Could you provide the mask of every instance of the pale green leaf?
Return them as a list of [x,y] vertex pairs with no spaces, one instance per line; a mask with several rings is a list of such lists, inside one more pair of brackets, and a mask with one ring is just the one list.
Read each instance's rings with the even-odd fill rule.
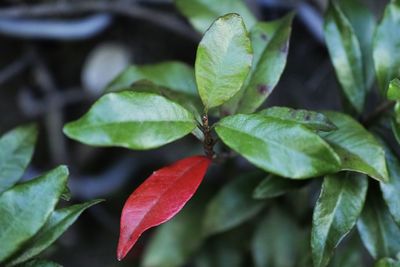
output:
[[337,128],[324,114],[312,111],[300,109],[294,109],[286,107],[272,107],[267,109],[261,110],[258,114],[276,118],[293,122],[302,124],[307,127],[314,130],[330,132],[329,131],[337,130]]
[[256,19],[254,16],[244,3],[243,0],[217,0],[219,1],[211,0],[175,0],[176,5],[181,13],[187,17],[196,30],[200,32],[205,32],[214,21],[219,17],[228,13],[235,13],[240,14],[243,18],[247,27],[250,28],[256,23]]
[[289,41],[291,33],[291,27],[294,14],[290,13],[281,19],[270,22],[258,22],[251,30],[251,38],[254,54],[252,67],[249,75],[242,89],[238,94],[239,101],[238,103],[237,112],[242,113],[251,113],[260,107],[276,86],[279,81],[285,67],[287,59],[289,47]]
[[217,19],[207,31],[204,36],[198,47],[195,65],[195,74],[198,90],[201,98],[206,108],[209,109],[218,106],[222,104],[234,96],[240,89],[250,69],[252,61],[252,52],[250,40],[242,19],[238,14],[228,14]]
[[340,6],[343,12],[350,22],[357,37],[359,42],[362,54],[363,63],[364,75],[366,81],[367,91],[371,88],[375,79],[375,75],[374,64],[372,54],[372,45],[373,37],[376,26],[376,20],[374,14],[366,7],[364,3],[359,0],[339,0]]
[[397,77],[396,79],[393,79],[389,84],[388,90],[387,93],[387,98],[390,100],[399,101],[400,99],[400,81]]
[[115,91],[119,91],[127,88],[139,81],[145,80],[150,81],[156,85],[168,88],[173,91],[182,93],[197,97],[198,95],[195,81],[193,68],[181,62],[175,61],[168,61],[155,64],[143,65],[133,65],[129,67],[120,74],[110,83],[106,89],[107,92]]
[[100,98],[83,117],[76,121],[67,124],[64,128],[64,133],[71,138],[89,145],[100,146],[117,146],[139,150],[155,148],[171,142],[180,138],[191,132],[197,126],[193,115],[181,106],[161,96],[153,94],[128,91],[114,93],[110,93]]
[[18,127],[4,134],[0,139],[0,193],[10,188],[15,184],[16,184],[23,174],[32,157],[37,137],[37,129],[35,125],[27,125]]
[[53,212],[48,220],[38,233],[24,245],[24,249],[20,252],[13,256],[12,261],[6,266],[13,266],[26,261],[36,256],[43,251],[48,247],[55,241],[75,222],[83,211],[88,208],[102,201],[100,200],[94,200],[81,204],[79,204],[57,210],[53,211]]
[[378,26],[374,36],[373,45],[373,55],[378,84],[383,95],[385,95],[390,81],[395,78],[400,76],[400,53],[399,49],[400,45],[400,1],[391,1],[391,3],[387,5],[382,20]]
[[327,112],[323,113],[338,127],[338,130],[327,133],[320,133],[329,143],[340,157],[342,162],[341,170],[347,170],[354,171],[366,174],[380,181],[387,181],[388,177],[386,166],[385,155],[384,150],[374,136],[369,132],[359,123],[351,117],[342,113],[336,112]]
[[384,258],[380,260],[373,266],[376,267],[400,267],[400,261],[397,261],[393,259],[389,258]]
[[360,113],[363,109],[367,90],[365,82],[361,47],[350,23],[338,6],[334,2],[330,2],[325,18],[324,30],[326,42],[331,59],[335,68],[336,74],[344,92],[347,98],[354,108]]
[[37,178],[21,184],[17,185],[0,195],[0,242],[1,246],[0,255],[0,262],[4,261],[13,253],[17,251],[24,243],[35,235],[43,226],[51,214],[66,185],[68,174],[68,170],[65,166],[61,166]]
[[354,226],[362,210],[365,201],[368,185],[368,181],[366,176],[362,174],[350,173],[342,173],[338,174],[325,176],[320,195],[315,207],[313,217],[313,224],[311,238],[311,245],[313,256],[314,267],[323,267],[327,266],[333,254],[335,249],[343,238],[347,235]]
[[217,134],[226,145],[240,154],[256,166],[268,172],[284,177],[296,179],[300,179],[309,178],[338,171],[340,166],[340,160],[338,156],[326,142],[312,131],[302,125],[291,122],[256,114],[250,115],[241,114],[227,117],[217,123],[216,130]]

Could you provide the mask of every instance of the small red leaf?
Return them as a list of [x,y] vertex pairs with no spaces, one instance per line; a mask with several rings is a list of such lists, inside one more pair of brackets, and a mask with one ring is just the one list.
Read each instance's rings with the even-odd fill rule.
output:
[[136,242],[142,233],[150,228],[161,224],[169,220],[181,210],[185,204],[194,194],[202,180],[212,160],[204,156],[193,156],[176,162],[172,165],[163,168],[155,172],[130,195],[123,208],[121,218],[120,235],[117,252],[117,256],[118,260],[123,259]]

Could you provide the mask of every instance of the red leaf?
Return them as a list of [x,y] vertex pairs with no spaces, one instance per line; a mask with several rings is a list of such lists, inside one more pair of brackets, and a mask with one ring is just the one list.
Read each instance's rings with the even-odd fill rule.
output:
[[176,162],[172,165],[163,168],[155,172],[130,195],[123,208],[121,218],[120,235],[117,252],[117,256],[118,260],[123,259],[136,242],[142,233],[150,228],[161,224],[167,221],[177,214],[194,194],[202,180],[212,160],[204,156],[193,156]]

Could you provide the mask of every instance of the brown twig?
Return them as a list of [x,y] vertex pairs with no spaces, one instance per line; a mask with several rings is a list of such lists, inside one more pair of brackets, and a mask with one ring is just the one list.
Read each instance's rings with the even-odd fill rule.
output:
[[395,103],[394,101],[384,101],[384,102],[377,106],[377,108],[370,113],[365,116],[363,120],[362,118],[362,124],[367,127],[369,126],[383,114],[390,110],[390,109],[394,107]]
[[186,37],[195,41],[200,40],[200,35],[196,32],[188,25],[178,18],[174,16],[145,7],[136,4],[128,3],[125,1],[92,1],[63,2],[59,1],[32,5],[26,5],[0,9],[0,17],[5,18],[36,17],[63,15],[63,16],[74,15],[91,12],[107,12],[123,16],[131,17],[137,19],[145,20]]

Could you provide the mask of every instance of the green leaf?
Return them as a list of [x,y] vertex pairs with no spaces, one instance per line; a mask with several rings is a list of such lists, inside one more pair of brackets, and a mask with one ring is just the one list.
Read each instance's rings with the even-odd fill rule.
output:
[[181,62],[174,61],[161,62],[163,63],[144,65],[133,65],[129,67],[120,74],[110,83],[106,89],[107,92],[124,90],[139,81],[145,80],[150,81],[154,84],[159,86],[168,88],[173,91],[182,93],[197,97],[198,97],[197,89],[196,87],[193,68]]
[[258,199],[264,199],[277,197],[282,195],[292,190],[297,189],[306,184],[304,181],[297,181],[286,179],[274,175],[270,175],[261,181],[253,191],[253,198]]
[[400,193],[399,195],[400,189],[400,163],[399,161],[387,145],[385,143],[385,152],[387,165],[389,174],[389,180],[385,183],[380,183],[380,187],[385,201],[392,216],[395,222],[400,226]]
[[100,146],[118,146],[133,149],[141,150],[155,148],[171,142],[180,138],[191,132],[196,126],[193,116],[185,109],[179,105],[161,96],[153,94],[127,91],[116,93],[110,93],[100,98],[83,117],[76,121],[67,124],[64,128],[64,132],[68,137],[89,145]]
[[266,99],[272,92],[279,81],[286,64],[289,47],[289,41],[291,33],[291,27],[294,14],[290,14],[278,20],[270,22],[261,22],[256,24],[251,31],[251,38],[254,56],[251,70],[246,82],[238,96],[240,100],[238,104],[237,112],[242,113],[251,113],[261,106]]
[[63,234],[78,218],[83,211],[92,206],[101,202],[103,200],[94,200],[81,204],[75,205],[54,211],[46,223],[35,236],[31,239],[24,246],[24,250],[17,254],[13,256],[12,261],[6,266],[13,266],[26,261],[36,256],[47,248]]
[[394,79],[389,83],[389,87],[387,93],[387,98],[390,100],[399,101],[400,99],[400,81],[397,77],[396,79]]
[[362,210],[365,201],[368,185],[368,181],[366,176],[362,174],[350,173],[342,173],[338,174],[325,176],[320,195],[315,207],[313,217],[313,224],[311,238],[311,245],[313,257],[314,267],[323,267],[327,266],[333,254],[335,249],[343,238],[347,235],[354,226]]
[[198,95],[196,90],[196,95],[194,95],[184,92],[173,90],[169,88],[160,86],[146,80],[142,80],[133,84],[128,88],[123,88],[117,91],[125,91],[125,90],[137,92],[150,93],[160,95],[170,100],[175,102],[185,108],[196,116],[200,121],[200,116],[202,113],[203,106]]
[[341,158],[342,164],[342,170],[347,170],[354,171],[366,174],[380,181],[388,181],[388,175],[386,166],[384,149],[382,147],[373,135],[364,128],[364,127],[351,117],[342,113],[336,112],[325,112],[325,114],[338,128],[338,130],[321,134],[330,144]]
[[394,78],[400,76],[400,54],[399,50],[400,44],[400,1],[391,1],[391,3],[387,5],[382,20],[378,26],[374,36],[373,45],[373,55],[378,84],[383,95],[385,95],[390,81]]
[[324,29],[327,47],[339,81],[347,98],[355,109],[360,113],[362,112],[364,105],[366,93],[367,92],[365,83],[361,47],[350,23],[340,9],[334,2],[330,2],[325,18]]
[[376,267],[400,267],[400,261],[397,261],[390,258],[384,258],[380,260],[373,266]]
[[299,124],[257,114],[250,115],[241,114],[223,118],[216,126],[216,131],[218,135],[226,145],[240,154],[256,166],[268,172],[284,177],[296,179],[304,179],[338,171],[340,166],[340,159],[327,143],[321,138],[310,130]]
[[[395,137],[396,141],[400,144],[400,123],[397,121],[400,121],[396,118],[392,118],[391,121],[391,125],[392,131]],[[400,107],[400,106],[397,102],[396,105]],[[398,117],[397,113],[395,116]]]
[[28,240],[34,236],[45,223],[53,210],[66,185],[68,174],[68,170],[65,166],[61,166],[33,180],[17,185],[0,195],[0,244],[5,244],[0,251],[0,262],[4,261],[8,257],[15,252]]
[[195,65],[195,74],[198,90],[201,98],[207,110],[222,104],[234,96],[240,89],[250,69],[252,61],[252,52],[250,40],[242,18],[236,14],[228,14],[217,19],[207,31],[204,36],[198,47]]
[[345,238],[341,244],[336,250],[333,258],[331,262],[328,266],[331,267],[360,267],[366,265],[363,261],[364,256],[362,249],[360,249],[362,245],[356,232],[352,231],[349,236]]
[[243,18],[247,27],[250,28],[256,23],[256,19],[251,12],[243,2],[242,0],[220,0],[216,1],[212,0],[175,0],[176,5],[182,14],[186,16],[195,29],[201,32],[205,32],[214,21],[219,17],[225,14],[230,13],[236,13],[240,14]]
[[223,189],[208,203],[204,219],[204,231],[206,235],[215,234],[229,230],[239,225],[257,214],[265,206],[265,202],[253,199],[252,194],[254,188],[263,178],[254,173],[253,175],[244,175],[233,180],[223,187]]
[[366,81],[367,91],[373,84],[375,79],[375,75],[374,64],[372,54],[372,45],[373,37],[376,26],[376,20],[374,15],[361,1],[357,0],[339,0],[340,6],[343,12],[350,22],[357,37],[359,42],[362,54],[364,72],[364,76]]
[[393,220],[385,204],[382,199],[380,192],[374,191],[370,188],[365,206],[359,220],[358,219],[357,227],[364,245],[372,256],[376,259],[384,257],[395,257],[400,250],[400,230]]
[[301,241],[299,240],[301,237],[299,228],[294,221],[295,220],[285,212],[277,208],[273,208],[261,222],[260,222],[255,231],[251,245],[251,250],[254,262],[256,267],[263,267],[267,266],[280,267],[295,266],[300,255],[300,247]]
[[158,227],[147,246],[143,258],[141,266],[146,267],[151,267],[155,266],[160,267],[178,267],[183,266],[194,253],[200,248],[203,241],[202,229],[202,220],[204,213],[206,200],[210,197],[202,195],[203,191],[197,192],[193,199],[185,206],[181,212],[170,221]]
[[294,109],[286,107],[274,107],[265,109],[257,113],[259,114],[284,120],[302,124],[307,127],[313,130],[324,131],[328,132],[330,131],[337,130],[337,128],[324,114],[312,111],[299,109]]
[[30,124],[32,125],[20,126],[4,134],[0,139],[0,193],[10,188],[15,184],[16,184],[23,174],[32,157],[37,137],[37,126]]
[[20,267],[62,267],[62,266],[54,262],[49,261],[40,259],[35,259],[28,262],[21,264]]

